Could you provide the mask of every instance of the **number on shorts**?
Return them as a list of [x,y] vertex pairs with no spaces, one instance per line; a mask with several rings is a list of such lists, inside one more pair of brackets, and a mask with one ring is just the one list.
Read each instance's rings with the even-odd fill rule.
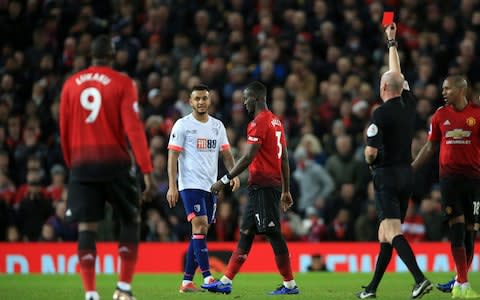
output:
[[83,108],[91,112],[85,120],[85,122],[89,124],[94,122],[98,116],[100,109],[102,101],[102,97],[100,91],[94,87],[90,87],[83,90],[80,95],[80,102]]
[[282,154],[281,136],[281,131],[275,131],[275,134],[277,138],[278,153],[277,154],[278,159],[280,159]]
[[480,201],[474,201],[473,204],[473,215],[477,216],[480,215],[479,210],[480,212]]

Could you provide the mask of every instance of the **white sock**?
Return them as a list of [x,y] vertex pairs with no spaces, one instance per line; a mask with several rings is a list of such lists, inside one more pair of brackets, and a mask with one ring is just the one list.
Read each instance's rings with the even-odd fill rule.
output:
[[468,288],[469,287],[469,283],[467,282],[465,282],[461,284],[461,289],[464,290]]
[[213,278],[214,280],[213,276],[210,275],[210,276],[205,277],[204,280],[204,284],[208,284]]
[[117,287],[124,291],[130,291],[131,289],[131,285],[128,283],[119,281],[118,283],[117,281]]
[[455,281],[454,286],[461,286],[462,284],[457,281]]
[[182,282],[182,286],[185,286],[193,282],[190,280],[183,280]]
[[289,281],[283,281],[283,285],[288,288],[291,289],[295,287],[296,287],[296,283],[295,280],[291,280]]
[[224,275],[220,280],[222,283],[227,284],[232,284],[232,280],[227,277]]
[[85,294],[85,299],[88,300],[100,300],[99,294],[95,291],[87,291]]

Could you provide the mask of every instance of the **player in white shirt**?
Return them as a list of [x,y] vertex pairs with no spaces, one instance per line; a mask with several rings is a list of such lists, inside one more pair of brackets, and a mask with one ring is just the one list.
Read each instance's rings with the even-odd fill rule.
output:
[[[206,237],[209,225],[215,221],[216,197],[210,191],[211,185],[217,181],[218,171],[218,157],[221,152],[224,164],[229,171],[234,165],[234,160],[226,134],[225,128],[221,121],[208,115],[208,111],[211,104],[209,89],[204,84],[193,87],[190,97],[190,104],[192,108],[192,113],[176,121],[172,129],[168,146],[169,151],[168,158],[168,166],[169,188],[167,194],[167,200],[170,207],[174,207],[178,201],[179,191],[183,202],[188,220],[192,227],[192,235],[187,254],[184,277],[179,290],[182,293],[203,291],[202,289],[196,288],[192,280],[197,266],[200,267],[205,283],[211,283],[214,279],[211,274],[210,270]],[[236,176],[230,182],[233,191],[237,190],[241,184]],[[178,174],[178,187],[177,184],[177,172]]]

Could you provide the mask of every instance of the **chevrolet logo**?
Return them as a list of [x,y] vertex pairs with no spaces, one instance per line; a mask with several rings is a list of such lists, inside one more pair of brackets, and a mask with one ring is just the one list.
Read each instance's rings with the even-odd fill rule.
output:
[[446,138],[460,139],[463,138],[470,137],[471,133],[471,131],[465,131],[462,129],[455,129],[453,130],[447,131],[445,135]]

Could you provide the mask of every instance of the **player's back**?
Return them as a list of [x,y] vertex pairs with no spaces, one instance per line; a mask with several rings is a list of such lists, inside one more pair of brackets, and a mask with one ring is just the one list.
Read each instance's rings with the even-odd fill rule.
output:
[[260,142],[262,144],[257,154],[249,167],[249,184],[256,185],[274,187],[281,187],[281,158],[283,149],[286,145],[283,126],[277,116],[268,110],[264,110],[256,116],[256,118],[249,124],[248,132],[247,143],[256,143]]
[[[125,129],[122,120],[122,111],[125,99],[130,98],[136,99],[135,91],[132,80],[126,76],[107,67],[101,66],[93,66],[71,76],[65,83],[62,91],[61,108],[62,146],[74,179],[93,180],[110,178],[122,171],[128,170],[132,164],[127,148]],[[138,110],[137,106],[131,109]]]

